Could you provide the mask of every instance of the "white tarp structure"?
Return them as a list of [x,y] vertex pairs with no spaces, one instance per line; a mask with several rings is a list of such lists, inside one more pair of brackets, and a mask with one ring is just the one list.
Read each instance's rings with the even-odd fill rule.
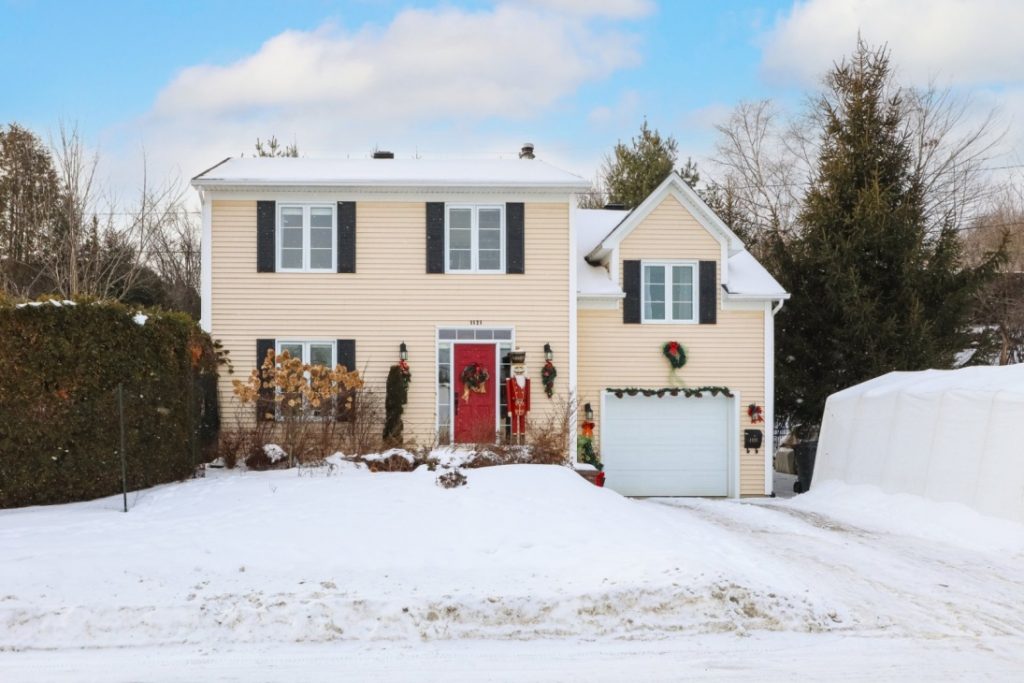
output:
[[874,485],[889,493],[908,493],[939,501],[963,503],[982,513],[1024,523],[1024,365],[997,367],[974,367],[948,371],[894,372],[830,395],[826,403],[813,478],[814,484],[827,480]]

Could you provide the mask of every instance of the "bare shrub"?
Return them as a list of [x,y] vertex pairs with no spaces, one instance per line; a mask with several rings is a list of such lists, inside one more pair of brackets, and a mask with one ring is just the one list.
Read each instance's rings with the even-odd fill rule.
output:
[[[335,450],[338,440],[339,422],[352,424],[361,402],[356,399],[364,384],[358,371],[338,365],[333,369],[320,365],[305,364],[285,351],[279,355],[269,348],[261,368],[252,370],[247,380],[233,380],[234,392],[243,406],[259,407],[260,415],[251,431],[257,442],[252,445],[262,448],[271,436],[288,454],[288,463],[320,461]],[[248,448],[249,455],[259,462],[261,456],[252,448]]]
[[544,420],[532,420],[527,426],[527,445],[529,449],[529,462],[536,464],[547,464],[568,465],[570,461],[570,448],[576,427],[576,401],[574,395],[570,394],[566,396],[558,395],[553,400],[553,410]]
[[384,397],[377,387],[363,387],[351,405],[345,421],[339,424],[339,439],[342,445],[341,449],[346,453],[358,456],[381,451],[383,447]]

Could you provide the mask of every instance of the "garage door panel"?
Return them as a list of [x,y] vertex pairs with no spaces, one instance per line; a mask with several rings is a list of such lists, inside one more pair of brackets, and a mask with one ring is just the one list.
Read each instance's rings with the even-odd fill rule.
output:
[[606,402],[602,421],[601,452],[609,487],[625,495],[644,496],[724,496],[728,494],[729,426],[730,401],[724,397],[687,398],[683,396],[644,397],[627,395],[620,399],[610,397]]
[[656,496],[660,497],[699,496],[717,497],[726,495],[727,483],[723,475],[718,472],[699,473],[689,472],[684,477],[674,470],[661,470],[653,472],[640,472],[633,470],[620,470],[606,467],[607,486],[621,494],[628,496],[647,497]]

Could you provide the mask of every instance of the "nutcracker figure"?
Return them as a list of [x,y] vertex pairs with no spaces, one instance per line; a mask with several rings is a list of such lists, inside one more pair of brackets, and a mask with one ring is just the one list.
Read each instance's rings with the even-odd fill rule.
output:
[[506,394],[508,415],[511,428],[512,442],[520,444],[524,442],[526,430],[526,420],[530,407],[530,380],[527,376],[527,371],[524,351],[517,349],[509,354],[511,370],[511,375],[506,381]]

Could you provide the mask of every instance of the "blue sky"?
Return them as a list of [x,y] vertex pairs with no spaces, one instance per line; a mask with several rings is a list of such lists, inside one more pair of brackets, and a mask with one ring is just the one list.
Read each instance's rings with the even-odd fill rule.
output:
[[521,141],[535,141],[541,156],[589,177],[615,140],[634,134],[645,115],[654,127],[679,139],[681,153],[704,161],[714,142],[714,127],[740,99],[774,98],[784,108],[795,108],[831,62],[851,50],[858,29],[872,42],[889,42],[905,83],[917,85],[933,79],[975,98],[978,110],[1001,106],[1010,130],[1005,152],[1014,160],[1020,138],[1013,114],[1024,102],[1024,53],[1013,27],[1022,25],[1021,3],[1010,0],[848,0],[685,2],[642,0],[508,0],[501,2],[331,2],[327,1],[59,2],[0,0],[0,122],[16,121],[46,135],[62,120],[77,122],[89,142],[98,147],[113,183],[126,185],[137,175],[143,148],[154,173],[189,176],[224,157],[250,151],[255,137],[276,134],[311,156],[364,155],[377,145],[403,155],[486,156],[514,153]]

